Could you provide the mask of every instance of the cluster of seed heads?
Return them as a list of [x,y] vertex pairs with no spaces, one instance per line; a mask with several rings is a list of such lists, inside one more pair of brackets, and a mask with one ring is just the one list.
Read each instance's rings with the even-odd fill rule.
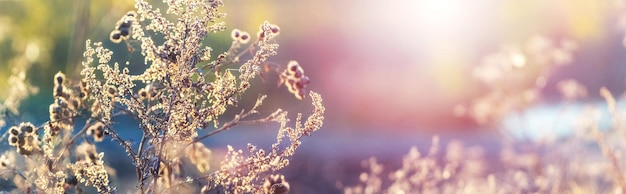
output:
[[[270,26],[269,32],[267,32],[275,37],[279,35],[280,34],[280,30],[279,26],[273,24],[269,24]],[[257,37],[258,35],[259,39],[265,39],[266,36],[266,29],[265,29],[262,27],[261,26],[259,32],[257,32]]]
[[9,145],[17,147],[18,154],[26,155],[30,155],[35,152],[39,150],[39,143],[38,136],[36,131],[36,127],[32,123],[27,122],[17,125],[19,126],[14,126],[9,129]]
[[129,38],[131,30],[132,22],[131,18],[135,17],[135,13],[131,11],[126,14],[122,19],[117,22],[116,27],[111,33],[110,36],[110,40],[115,43],[118,43]]
[[290,92],[295,95],[296,98],[301,99],[305,97],[306,92],[305,88],[306,88],[310,81],[308,76],[304,75],[304,71],[297,61],[290,61],[288,64],[286,69],[281,73],[280,78],[280,83],[284,83]]
[[238,29],[234,29],[231,33],[231,37],[234,41],[238,41],[239,43],[244,44],[248,43],[250,39],[250,36],[248,32],[242,31]]
[[100,122],[96,122],[96,123],[90,126],[89,127],[86,132],[87,135],[92,135],[94,139],[94,141],[98,142],[102,142],[104,138],[105,132],[104,128],[105,128],[104,124]]
[[55,98],[54,102],[49,106],[50,120],[49,126],[51,131],[52,131],[51,135],[57,135],[61,129],[69,129],[73,126],[74,122],[73,117],[81,106],[83,101],[87,95],[86,88],[84,88],[82,83],[80,92],[75,92],[65,86],[65,75],[59,71],[54,77],[54,89],[53,93]]
[[154,100],[159,94],[159,88],[160,88],[157,84],[153,83],[146,85],[145,87],[140,89],[137,94],[137,97],[141,100]]

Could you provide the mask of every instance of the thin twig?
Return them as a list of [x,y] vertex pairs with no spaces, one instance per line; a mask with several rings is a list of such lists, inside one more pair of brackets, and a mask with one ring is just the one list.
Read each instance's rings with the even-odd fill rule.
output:
[[125,148],[127,153],[133,158],[134,162],[138,162],[136,160],[136,154],[133,150],[130,144],[119,137],[119,136],[113,129],[108,126],[106,126],[108,133],[113,139],[117,141]]
[[262,119],[252,120],[243,121],[231,122],[225,123],[222,127],[207,134],[200,137],[196,138],[191,142],[186,146],[188,146],[192,144],[212,136],[216,134],[227,130],[237,125],[245,125],[256,124],[265,123],[273,121],[274,117],[267,117]]
[[612,169],[613,167],[612,173],[614,177],[616,182],[620,187],[622,191],[626,191],[626,181],[624,177],[621,173],[622,172],[619,165],[619,161],[612,149],[608,146],[606,141],[603,135],[595,125],[592,130],[597,142],[606,158],[608,159],[611,164]]
[[[168,107],[168,111],[166,115],[165,114],[166,119],[165,120],[167,121],[164,126],[165,126],[162,131],[162,135],[160,143],[160,147],[158,153],[156,164],[160,169],[160,165],[162,158],[162,154],[165,142],[165,138],[167,134],[167,126],[168,126],[170,122],[172,109],[174,101],[175,101],[177,96],[178,96],[178,92],[172,85],[171,81],[168,76],[166,80],[171,88],[173,88],[173,94],[169,96],[171,96]],[[154,177],[153,182],[153,191],[156,191],[157,179],[158,178]],[[141,183],[143,186],[143,181]]]
[[[137,153],[137,155],[138,155],[136,159],[137,161],[141,161],[143,150],[144,145],[147,135],[147,133],[144,129],[142,136]],[[136,163],[136,170],[138,181],[142,182],[143,177],[143,173],[141,173],[141,167],[142,165],[138,163]],[[142,163],[143,165],[143,162]]]
[[114,108],[118,110],[127,115],[128,115],[132,116],[134,120],[140,121],[140,120],[139,116],[128,110],[124,108],[117,105],[113,105]]
[[67,143],[64,147],[64,149],[60,151],[59,156],[54,159],[53,165],[55,165],[61,158],[64,154],[65,151],[69,150],[69,149],[75,142],[77,138],[86,132],[89,127],[92,120],[92,118],[89,118],[85,123],[85,124],[81,130],[79,132],[72,136],[72,137]]
[[189,143],[186,147],[194,143],[201,141],[201,140],[209,137],[216,134],[229,129],[234,126],[240,124],[250,124],[267,122],[273,120],[276,115],[277,114],[272,114],[269,116],[265,118],[256,120],[248,121],[240,121],[240,120],[249,116],[249,115],[258,113],[259,112],[255,110],[261,105],[263,101],[267,96],[266,95],[262,95],[257,98],[257,100],[255,104],[249,111],[244,113],[244,109],[238,114],[230,121],[226,123],[219,128],[203,136],[195,138],[192,142]]

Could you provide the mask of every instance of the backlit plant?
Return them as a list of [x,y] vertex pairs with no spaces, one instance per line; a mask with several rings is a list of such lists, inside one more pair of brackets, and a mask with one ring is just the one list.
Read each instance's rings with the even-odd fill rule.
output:
[[[106,139],[111,139],[123,147],[133,164],[137,178],[136,191],[143,193],[181,192],[181,189],[199,189],[203,192],[250,193],[285,193],[289,191],[288,177],[274,173],[289,164],[289,157],[294,154],[304,136],[308,136],[322,126],[324,109],[320,94],[309,92],[313,107],[311,115],[306,119],[299,113],[292,128],[288,126],[287,112],[280,109],[260,119],[250,119],[250,115],[256,114],[266,96],[260,94],[254,106],[245,108],[230,121],[222,123],[224,112],[237,108],[239,99],[253,85],[255,77],[265,69],[273,69],[284,85],[299,99],[305,98],[309,77],[305,75],[302,67],[294,60],[283,66],[268,62],[268,58],[277,54],[278,45],[274,39],[280,32],[278,26],[265,21],[254,39],[249,33],[236,29],[232,31],[232,45],[227,52],[214,55],[210,46],[203,44],[207,35],[226,30],[225,23],[216,21],[226,15],[217,11],[224,3],[220,0],[164,0],[168,7],[164,14],[175,16],[175,20],[166,18],[161,10],[142,0],[136,0],[135,10],[123,15],[110,34],[110,40],[115,43],[126,43],[129,52],[140,52],[144,59],[143,63],[111,63],[113,52],[100,44],[87,40],[80,80],[69,80],[61,71],[54,76],[53,102],[49,106],[50,120],[38,126],[25,122],[9,128],[8,142],[17,150],[4,153],[0,158],[0,174],[11,178],[18,191],[24,192],[49,193],[81,192],[91,186],[101,193],[110,193],[115,191],[109,180],[109,168],[103,159],[107,153],[97,151],[98,143]],[[276,121],[280,126],[275,143],[264,149],[250,144],[243,150],[227,145],[225,158],[219,166],[211,167],[212,151],[200,141],[238,125],[263,123]],[[140,141],[134,143],[120,134],[120,129],[114,127],[116,120],[123,117],[135,118],[142,133]],[[144,66],[146,70],[136,75],[129,71],[129,66]],[[196,172],[186,171],[190,165]]]

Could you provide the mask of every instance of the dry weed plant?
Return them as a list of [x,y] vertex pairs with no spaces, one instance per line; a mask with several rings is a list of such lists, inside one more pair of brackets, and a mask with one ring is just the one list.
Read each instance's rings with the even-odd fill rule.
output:
[[[400,167],[396,169],[387,169],[391,164],[381,164],[374,158],[364,161],[362,165],[368,170],[360,174],[357,185],[344,187],[343,192],[349,194],[400,193],[626,193],[626,163],[623,157],[626,150],[626,121],[624,117],[626,110],[619,106],[619,98],[626,99],[626,93],[616,98],[606,87],[601,87],[598,93],[605,101],[606,108],[591,103],[589,91],[583,84],[573,79],[565,79],[556,82],[556,88],[561,94],[563,102],[560,113],[572,104],[582,104],[586,106],[573,121],[570,136],[555,138],[557,135],[531,140],[517,140],[506,133],[495,133],[500,137],[501,145],[495,159],[487,156],[482,147],[464,145],[462,141],[456,140],[449,141],[443,153],[439,151],[439,138],[435,137],[429,151],[424,156],[414,147],[404,156]],[[500,123],[505,116],[512,114],[519,114],[542,97],[538,91],[546,85],[546,80],[554,69],[571,61],[576,43],[569,40],[559,42],[538,36],[529,40],[526,47],[508,47],[487,57],[473,72],[476,78],[486,84],[489,92],[467,105],[461,105],[454,110],[455,114],[472,117],[478,123],[502,130]],[[609,124],[602,124],[602,118],[609,118]],[[567,120],[560,120],[554,122],[567,122]]]
[[[137,178],[136,193],[174,193],[195,191],[224,193],[287,193],[289,189],[288,177],[275,173],[289,164],[289,157],[293,155],[304,137],[322,127],[324,109],[321,96],[313,92],[309,93],[313,106],[313,112],[306,118],[299,114],[290,128],[286,111],[280,109],[260,119],[251,119],[266,97],[260,94],[254,106],[243,109],[228,122],[219,122],[226,110],[237,108],[238,101],[253,84],[253,79],[266,69],[273,70],[287,88],[298,99],[305,98],[309,79],[295,60],[283,66],[268,62],[268,58],[277,54],[275,39],[281,28],[268,22],[262,24],[255,40],[249,33],[236,29],[232,31],[232,46],[227,52],[212,56],[211,48],[202,42],[209,34],[226,30],[225,23],[216,21],[226,15],[218,10],[224,3],[220,0],[164,0],[167,7],[165,13],[142,0],[136,0],[135,10],[123,15],[110,34],[111,42],[127,44],[129,52],[139,52],[146,58],[143,64],[130,63],[122,64],[110,62],[113,52],[98,42],[86,41],[80,81],[69,80],[61,71],[54,76],[54,101],[49,105],[50,120],[40,125],[24,122],[8,128],[5,137],[9,145],[15,148],[0,155],[0,176],[10,179],[14,192],[33,193],[84,193],[92,186],[99,193],[114,193],[116,189],[109,180],[113,171],[103,160],[105,152],[98,152],[98,143],[109,138],[123,147],[134,166]],[[200,141],[239,125],[266,123],[275,122],[280,125],[275,142],[268,148],[260,148],[250,144],[242,150],[229,145],[224,159],[219,166],[211,166],[212,152]],[[133,130],[113,127],[117,119],[129,116],[136,120],[142,133],[141,139],[136,143],[120,134],[120,130]],[[138,74],[130,74],[128,66],[145,66],[145,71]],[[34,89],[15,85],[25,95]],[[5,100],[5,104],[22,99],[21,95],[14,95],[15,100]],[[3,106],[13,111],[15,105]],[[196,170],[189,172],[189,165]]]
[[487,125],[496,124],[504,118],[508,113],[523,110],[530,105],[537,101],[540,90],[545,87],[547,80],[552,72],[556,70],[559,66],[567,65],[571,63],[573,53],[578,47],[577,43],[571,40],[567,39],[556,41],[544,36],[536,35],[524,42],[505,46],[499,51],[486,56],[479,65],[474,68],[472,74],[475,78],[485,85],[488,90],[484,95],[477,97],[470,103],[457,106],[454,111],[458,116],[469,116],[481,124]]

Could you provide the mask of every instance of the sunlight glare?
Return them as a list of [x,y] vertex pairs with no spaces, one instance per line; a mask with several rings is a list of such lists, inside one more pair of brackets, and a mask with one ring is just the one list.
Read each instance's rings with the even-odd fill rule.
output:
[[466,1],[458,0],[425,0],[420,3],[421,16],[424,20],[424,24],[429,28],[436,30],[441,30],[450,32],[455,30],[458,34],[462,32],[463,28],[469,27],[465,21],[469,15],[468,10],[471,10],[471,4],[466,3]]

